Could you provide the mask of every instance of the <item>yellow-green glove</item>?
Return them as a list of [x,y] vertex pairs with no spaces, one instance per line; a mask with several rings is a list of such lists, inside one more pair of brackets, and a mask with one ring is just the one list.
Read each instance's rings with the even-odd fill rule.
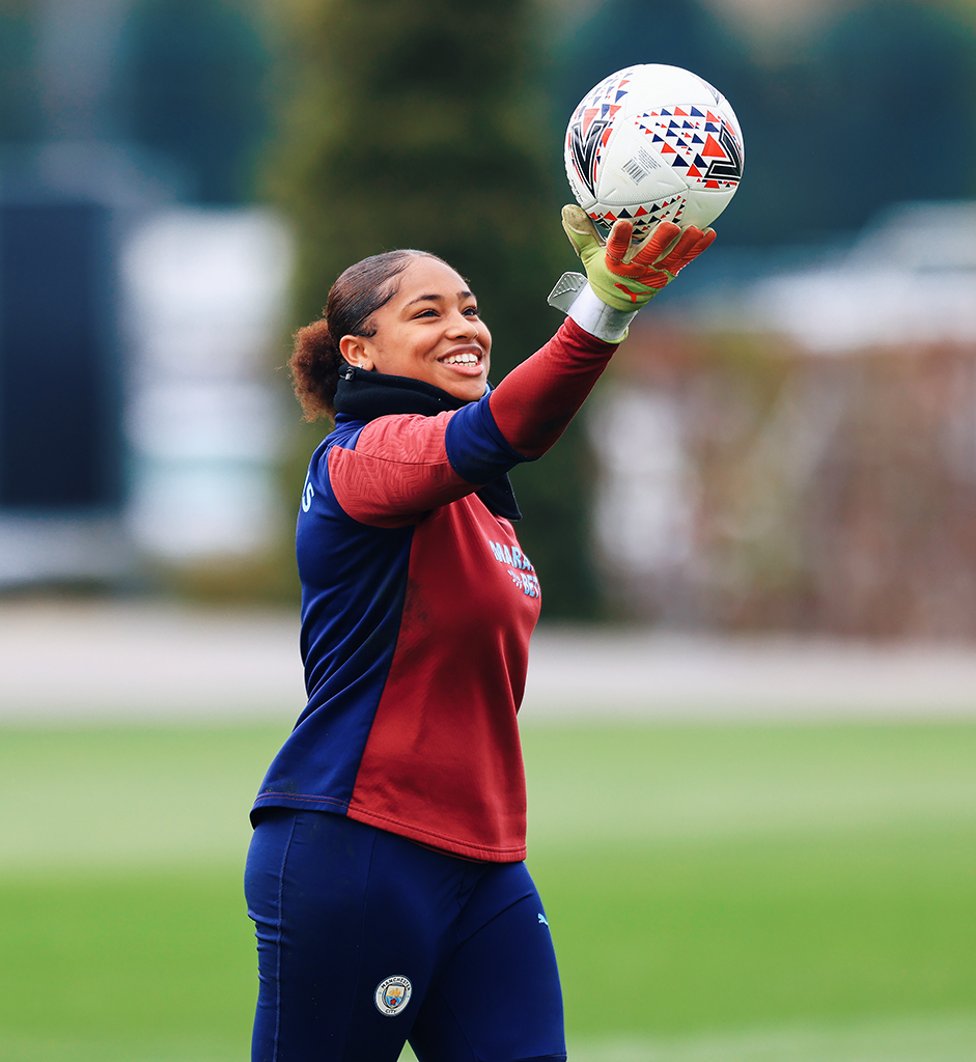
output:
[[576,204],[562,207],[562,225],[584,267],[590,287],[604,304],[615,310],[632,313],[644,306],[672,281],[680,270],[711,245],[717,235],[713,229],[690,226],[683,229],[673,222],[660,221],[645,240],[634,249],[629,247],[634,223],[619,219],[614,225],[604,246],[586,212]]

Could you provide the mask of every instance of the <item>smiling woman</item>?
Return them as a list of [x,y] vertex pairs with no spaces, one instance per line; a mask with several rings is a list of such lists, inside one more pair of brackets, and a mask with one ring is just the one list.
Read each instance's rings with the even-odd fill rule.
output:
[[485,393],[490,361],[491,334],[479,316],[476,300],[461,277],[443,261],[430,255],[417,253],[407,259],[396,289],[389,301],[372,314],[372,335],[345,335],[339,341],[339,351],[346,361],[365,370],[410,377],[439,387],[456,398],[466,401],[478,400]]
[[400,250],[369,257],[343,272],[329,294],[324,317],[298,332],[291,364],[295,388],[307,419],[330,415],[336,424],[311,457],[299,504],[296,557],[303,591],[301,644],[308,698],[295,727],[268,770],[251,812],[254,832],[245,875],[249,912],[256,925],[261,976],[252,1057],[263,1062],[395,1062],[408,1040],[421,1062],[545,1062],[565,1059],[561,992],[548,921],[525,864],[525,784],[517,718],[525,684],[529,639],[540,612],[540,583],[511,523],[521,517],[506,473],[517,464],[538,458],[557,440],[598,379],[635,313],[715,236],[665,223],[630,253],[631,223],[618,222],[604,248],[584,214],[568,207],[563,224],[587,271],[555,337],[492,389],[488,385],[491,337],[465,280],[446,262],[422,251]]

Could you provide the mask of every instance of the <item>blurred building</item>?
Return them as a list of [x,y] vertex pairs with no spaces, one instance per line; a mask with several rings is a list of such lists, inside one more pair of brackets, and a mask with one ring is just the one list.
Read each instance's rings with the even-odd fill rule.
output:
[[831,260],[797,271],[769,276],[739,295],[739,320],[750,329],[778,332],[808,350],[843,353],[876,344],[976,343],[976,201],[907,202],[887,209],[859,235],[848,250]]
[[261,208],[180,208],[149,192],[125,155],[88,148],[54,146],[22,155],[17,167],[7,163],[0,186],[0,587],[74,583],[117,584],[130,582],[155,563],[180,564],[265,549],[275,534],[274,468],[284,445],[281,410],[272,383],[270,350],[279,343],[290,267],[290,239],[284,222]]
[[278,509],[273,470],[285,446],[284,414],[272,378],[270,350],[279,342],[291,264],[291,240],[284,222],[267,210],[175,207],[147,216],[129,235],[122,250],[122,308],[129,365],[129,397],[125,417],[125,438],[131,457],[131,482],[126,521],[138,549],[146,558],[178,565],[265,551],[278,530]]
[[[270,348],[277,346],[291,248],[284,222],[250,205],[254,162],[268,116],[263,77],[269,62],[257,3],[210,0],[41,0],[0,9],[0,361],[0,588],[46,584],[126,585],[159,564],[199,563],[201,556],[233,555],[268,544],[274,467],[282,443],[274,419]],[[237,507],[236,523],[220,512],[220,493]]]
[[127,197],[120,196],[120,161],[103,153],[43,151],[23,154],[3,169],[0,184],[0,586],[69,578],[119,579],[132,563],[123,528],[124,487],[121,354],[115,306],[115,271],[120,219]]

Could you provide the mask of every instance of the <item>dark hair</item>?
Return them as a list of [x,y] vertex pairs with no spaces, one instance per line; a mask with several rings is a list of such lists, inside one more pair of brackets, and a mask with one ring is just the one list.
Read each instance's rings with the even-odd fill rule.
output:
[[340,372],[345,364],[337,343],[344,335],[373,336],[376,330],[370,319],[373,313],[392,299],[399,289],[396,279],[406,268],[412,257],[437,257],[426,252],[410,249],[399,249],[370,256],[344,270],[332,286],[321,318],[295,332],[293,351],[289,363],[294,391],[302,407],[305,420],[312,421],[323,416],[334,417],[334,400]]

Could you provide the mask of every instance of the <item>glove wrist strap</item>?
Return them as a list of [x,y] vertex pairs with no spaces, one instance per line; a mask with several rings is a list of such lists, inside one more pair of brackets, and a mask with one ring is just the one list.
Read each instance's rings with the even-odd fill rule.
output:
[[618,343],[626,338],[629,326],[639,311],[624,311],[612,308],[602,301],[582,275],[577,273],[565,273],[557,283],[548,299],[549,304],[563,311],[588,333],[606,342]]

